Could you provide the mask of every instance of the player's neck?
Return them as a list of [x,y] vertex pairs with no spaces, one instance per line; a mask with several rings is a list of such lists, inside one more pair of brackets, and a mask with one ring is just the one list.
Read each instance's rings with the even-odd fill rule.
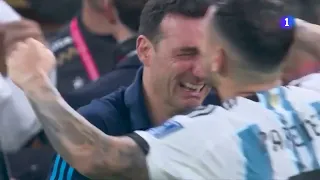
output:
[[111,26],[108,22],[107,20],[101,12],[98,12],[90,7],[87,3],[88,2],[84,1],[82,10],[81,19],[87,30],[93,33],[98,35],[102,35],[111,34],[112,32]]
[[227,100],[238,96],[245,97],[249,96],[256,92],[265,91],[281,85],[281,80],[275,80],[267,83],[255,84],[247,84],[245,85],[240,83],[236,83],[232,81],[227,82],[225,83],[221,83],[221,84],[217,89],[217,91],[222,102]]

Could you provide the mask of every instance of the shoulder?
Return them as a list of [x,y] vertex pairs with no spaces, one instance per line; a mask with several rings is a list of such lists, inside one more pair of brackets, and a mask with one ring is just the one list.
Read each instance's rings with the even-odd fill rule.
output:
[[112,93],[102,98],[93,100],[90,104],[79,108],[78,112],[84,117],[91,123],[106,133],[107,132],[111,135],[121,135],[127,133],[127,126],[129,121],[127,117],[129,117],[127,108],[124,102],[124,96],[125,88],[120,88],[119,90]]
[[113,92],[123,86],[127,87],[131,84],[135,77],[136,73],[140,66],[134,66],[136,67],[120,68],[116,68],[112,71],[102,76],[95,82],[89,84],[85,87],[82,89],[78,91],[83,93],[87,92],[94,92],[100,96],[102,94],[108,94]]
[[314,74],[310,74],[299,79],[293,81],[288,84],[292,86],[297,86],[303,88],[316,91],[320,93],[320,83],[319,85],[320,77],[320,73],[312,73]]
[[291,86],[287,86],[286,89],[288,98],[291,100],[295,100],[304,102],[307,101],[320,101],[320,91],[315,90],[310,88],[301,87]]
[[[174,134],[173,138],[174,137],[180,137],[184,133],[191,133],[195,135],[200,137],[201,136],[206,136],[219,135],[223,132],[224,134],[229,133],[233,133],[235,130],[235,128],[248,126],[248,121],[243,121],[236,116],[236,114],[232,113],[221,107],[217,106],[211,106],[199,107],[192,112],[185,115],[177,115],[168,120],[160,126],[150,129],[146,132],[151,136],[161,139]],[[201,135],[196,135],[200,133],[201,131]],[[180,132],[185,132],[181,134]]]
[[[116,69],[104,75],[94,82],[92,82],[81,88],[70,93],[65,93],[63,94],[64,98],[68,103],[70,106],[76,109],[80,107],[89,103],[94,99],[104,97],[102,96],[109,95],[105,97],[108,101],[111,98],[117,98],[118,90],[124,89],[124,88],[129,86],[132,82],[138,69],[138,66],[137,68],[127,69]],[[116,90],[116,93],[112,93],[115,92]]]

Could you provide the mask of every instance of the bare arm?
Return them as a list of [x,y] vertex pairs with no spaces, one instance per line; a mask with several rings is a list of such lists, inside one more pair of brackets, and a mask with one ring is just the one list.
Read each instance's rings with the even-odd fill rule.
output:
[[294,45],[297,49],[302,49],[314,56],[316,59],[320,61],[320,43],[319,45],[320,39],[320,26],[315,24],[312,24],[302,20],[298,19],[296,19],[296,24],[295,41],[296,41]]
[[30,84],[30,88],[26,88],[25,92],[29,98],[35,112],[43,125],[44,130],[52,145],[56,150],[67,162],[81,173],[92,179],[137,179],[139,180],[148,179],[148,174],[145,157],[143,153],[133,140],[127,137],[114,137],[106,135],[91,124],[79,114],[66,104],[57,91],[52,85],[41,78],[31,80],[35,84]]

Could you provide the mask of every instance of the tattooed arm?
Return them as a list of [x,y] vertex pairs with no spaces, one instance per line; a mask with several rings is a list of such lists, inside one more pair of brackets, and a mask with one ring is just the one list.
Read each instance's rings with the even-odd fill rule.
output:
[[52,85],[49,80],[48,75],[55,65],[56,60],[52,52],[41,43],[29,37],[26,41],[16,43],[16,47],[6,60],[9,76],[15,84],[21,88],[29,99],[38,118],[41,122],[45,132],[52,145],[55,149],[67,162],[81,173],[92,179],[119,179],[123,180],[127,179],[131,179],[143,180],[148,179],[148,174],[145,156],[142,151],[133,140],[127,137],[113,137],[105,134],[92,125],[83,117],[71,108]]
[[43,125],[46,134],[55,149],[67,162],[81,173],[91,179],[106,179],[110,178],[115,179],[135,179],[139,180],[148,179],[148,173],[145,158],[145,156],[139,147],[129,137],[116,137],[108,136],[96,128],[70,107],[66,103],[61,97],[55,88],[50,85],[47,81],[42,80],[42,78],[32,80],[34,88],[27,88],[25,92],[29,98],[35,112]]

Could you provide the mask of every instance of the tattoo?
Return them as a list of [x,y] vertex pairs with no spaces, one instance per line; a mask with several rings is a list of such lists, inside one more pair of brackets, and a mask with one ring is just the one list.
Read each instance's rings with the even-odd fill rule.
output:
[[123,180],[130,179],[144,180],[148,179],[148,172],[145,155],[133,140],[128,137],[113,137],[105,134],[92,125],[85,119],[75,111],[64,101],[55,88],[46,82],[37,83],[37,84],[25,91],[32,105],[34,110],[42,124],[45,132],[52,145],[55,149],[67,162],[81,173],[91,179],[119,179]]

